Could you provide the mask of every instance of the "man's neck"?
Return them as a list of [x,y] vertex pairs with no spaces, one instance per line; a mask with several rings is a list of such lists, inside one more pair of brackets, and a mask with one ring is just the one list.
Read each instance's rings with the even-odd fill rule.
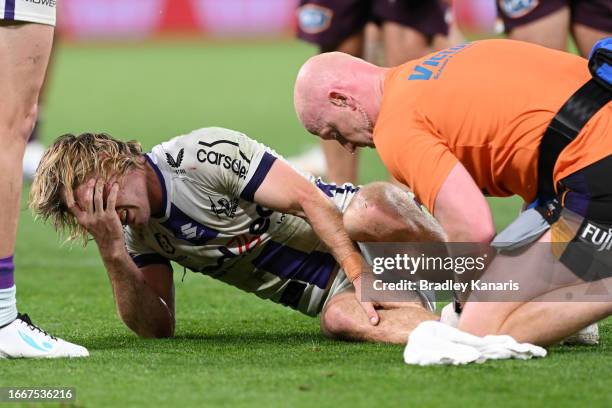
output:
[[381,106],[383,95],[384,84],[386,73],[388,72],[388,68],[380,68],[374,77],[372,82],[373,84],[373,89],[370,90],[372,97],[370,100],[369,108],[368,112],[371,120],[375,127],[378,118]]
[[145,164],[144,168],[146,180],[147,192],[151,213],[153,215],[160,214],[164,210],[163,207],[162,189],[161,182],[155,171],[151,165],[148,160],[145,160]]

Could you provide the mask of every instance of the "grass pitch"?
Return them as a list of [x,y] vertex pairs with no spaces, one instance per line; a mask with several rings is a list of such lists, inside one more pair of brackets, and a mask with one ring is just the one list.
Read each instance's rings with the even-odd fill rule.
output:
[[[52,229],[33,221],[24,203],[16,251],[18,306],[48,331],[88,347],[92,357],[81,360],[33,361],[0,361],[0,386],[56,386],[77,387],[77,407],[141,406],[279,406],[283,407],[460,406],[488,405],[507,406],[610,406],[610,365],[612,326],[608,320],[601,325],[602,343],[599,347],[554,347],[548,358],[524,362],[506,361],[461,367],[416,368],[403,365],[401,346],[331,342],[319,335],[318,321],[189,271],[182,282],[183,268],[175,268],[177,308],[177,338],[170,340],[143,340],[135,337],[117,318],[108,280],[94,245],[86,248],[62,246]],[[291,105],[292,81],[301,62],[315,50],[294,42],[213,44],[193,41],[123,45],[59,46],[47,93],[44,133],[46,143],[64,132],[105,131],[123,139],[137,138],[148,148],[165,139],[199,127],[217,125],[241,130],[288,156],[315,142],[298,124]],[[386,178],[383,168],[372,150],[362,155],[361,177],[363,182]],[[491,201],[500,225],[509,221],[518,211],[517,199]]]

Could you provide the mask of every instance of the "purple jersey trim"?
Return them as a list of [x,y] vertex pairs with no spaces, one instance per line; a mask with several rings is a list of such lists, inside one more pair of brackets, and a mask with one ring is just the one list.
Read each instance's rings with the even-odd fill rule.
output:
[[14,20],[15,16],[15,0],[5,0],[4,13],[4,20]]
[[167,220],[159,224],[170,230],[175,237],[186,241],[194,245],[203,245],[210,240],[216,238],[220,234],[218,230],[203,225],[192,218],[175,205],[171,203],[170,206],[170,214]]
[[337,194],[344,194],[345,192],[354,193],[358,191],[360,188],[347,183],[341,186],[338,186],[334,183],[329,184],[324,182],[319,178],[318,178],[315,183],[318,188],[329,197],[332,198]]
[[264,152],[263,156],[254,174],[245,187],[242,192],[240,196],[242,199],[253,202],[255,193],[262,183],[267,175],[269,171],[276,159],[276,157],[267,152]]
[[170,266],[170,261],[164,257],[156,253],[151,253],[149,254],[139,254],[141,255],[130,254],[130,256],[136,265],[140,268],[150,265],[159,264]]
[[168,202],[166,186],[165,180],[161,171],[158,167],[152,160],[149,156],[149,154],[145,154],[145,157],[150,166],[152,167],[156,174],[161,185],[162,191],[162,209],[160,213],[156,214],[152,214],[152,217],[156,218],[160,218],[164,217],[167,211],[168,206]]
[[262,269],[282,278],[301,281],[313,284],[322,289],[325,289],[332,273],[337,264],[335,260],[331,254],[319,251],[315,251],[308,253],[271,241],[265,245],[258,257],[252,262],[255,267]]

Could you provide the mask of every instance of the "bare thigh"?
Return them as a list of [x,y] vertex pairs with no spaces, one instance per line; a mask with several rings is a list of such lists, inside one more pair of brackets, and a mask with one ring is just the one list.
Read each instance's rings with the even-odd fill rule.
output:
[[396,66],[404,63],[410,60],[421,57],[432,50],[429,46],[427,37],[413,28],[404,26],[394,22],[385,22],[382,27],[386,66]]
[[515,28],[511,31],[509,37],[516,40],[530,42],[542,45],[546,47],[562,50],[566,50],[569,36],[570,22],[570,11],[568,7],[564,7],[554,12],[537,20]]
[[[612,310],[612,302],[599,299],[600,301],[588,301],[593,297],[585,296],[592,284],[581,280],[559,262],[554,262],[550,253],[545,247],[550,238],[550,231],[537,242],[543,247],[533,247],[516,257],[501,256],[495,259],[483,277],[484,282],[503,282],[511,279],[519,285],[519,291],[483,293],[479,296],[472,294],[465,305],[459,323],[459,329],[478,335],[499,334],[508,334],[519,340],[545,345],[551,344],[608,315]],[[599,283],[612,290],[612,279],[605,279]]]
[[0,96],[2,100],[0,104],[0,141],[2,145],[0,152],[0,195],[4,202],[0,217],[0,258],[13,254],[19,211],[19,200],[22,182],[22,163],[25,146],[34,126],[37,114],[37,102],[40,90],[43,83],[51,49],[53,34],[53,27],[38,24],[12,23],[0,21]]
[[[13,129],[15,125],[30,119],[35,113],[38,96],[44,80],[52,45],[54,27],[50,26],[30,23],[9,24],[3,20],[0,24],[0,93],[4,101],[0,106],[0,125],[7,128]],[[0,134],[0,138],[13,137],[12,133],[7,136],[6,131]]]
[[612,33],[599,30],[580,24],[575,24],[573,27],[573,33],[576,44],[581,55],[586,58],[589,54],[594,44],[600,39],[612,36]]
[[[356,184],[358,175],[358,153],[352,154],[345,149],[335,140],[321,140],[320,144],[325,157],[327,168],[326,180],[339,184],[348,182]],[[338,51],[358,57],[362,57],[364,48],[364,30],[354,34],[346,39],[334,49],[321,49],[322,52]]]

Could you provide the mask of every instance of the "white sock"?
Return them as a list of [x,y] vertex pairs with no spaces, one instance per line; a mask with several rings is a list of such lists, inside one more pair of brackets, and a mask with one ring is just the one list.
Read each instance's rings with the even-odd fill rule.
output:
[[12,322],[17,316],[16,299],[16,287],[14,284],[12,287],[5,289],[0,289],[0,327]]

